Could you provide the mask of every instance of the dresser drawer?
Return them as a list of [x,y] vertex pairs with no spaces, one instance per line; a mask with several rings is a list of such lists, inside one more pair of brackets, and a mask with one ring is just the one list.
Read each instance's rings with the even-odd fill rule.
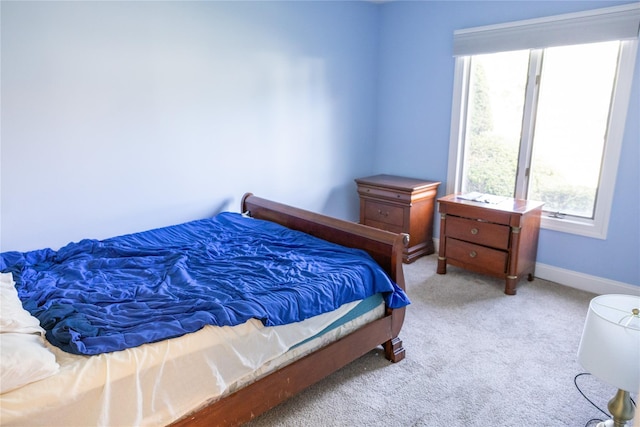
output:
[[450,238],[446,238],[446,248],[447,258],[463,263],[466,265],[471,266],[497,274],[503,274],[507,272],[508,252],[501,251]]
[[367,200],[365,201],[364,216],[364,220],[367,225],[371,221],[378,223],[386,224],[402,228],[404,221],[404,208],[402,207],[384,203]]
[[446,219],[446,236],[495,248],[507,250],[509,247],[509,241],[510,231],[509,226],[496,224],[448,215]]

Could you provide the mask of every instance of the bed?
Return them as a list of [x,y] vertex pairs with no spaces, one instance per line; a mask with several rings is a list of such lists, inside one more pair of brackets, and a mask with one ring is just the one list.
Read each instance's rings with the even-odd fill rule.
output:
[[[386,358],[395,363],[404,358],[405,351],[398,336],[403,323],[406,300],[401,259],[408,235],[391,233],[306,211],[257,197],[248,193],[243,196],[241,206],[242,218],[233,217],[232,221],[256,220],[285,227],[289,230],[345,247],[363,250],[382,270],[398,291],[356,295],[331,310],[309,316],[304,314],[296,321],[278,318],[239,320],[240,324],[195,326],[197,330],[165,339],[155,339],[126,348],[119,348],[117,340],[109,340],[116,350],[92,354],[90,349],[83,354],[83,342],[63,352],[64,344],[52,345],[58,338],[48,330],[44,348],[54,355],[60,372],[0,394],[0,424],[5,425],[169,425],[178,426],[207,425],[239,425],[270,409],[366,353],[382,345]],[[233,375],[226,377],[218,365],[237,365]],[[285,307],[285,313],[302,311],[297,305],[295,310]],[[10,335],[2,332],[3,345]],[[344,279],[345,288],[349,282],[349,272]],[[392,302],[395,297],[405,300]],[[147,319],[140,322],[155,323]]]

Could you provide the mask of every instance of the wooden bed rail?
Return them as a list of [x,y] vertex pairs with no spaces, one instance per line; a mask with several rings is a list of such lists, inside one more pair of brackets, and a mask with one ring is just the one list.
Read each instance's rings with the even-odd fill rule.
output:
[[[292,229],[299,230],[314,236],[343,246],[365,249],[371,256],[390,276],[399,286],[405,289],[404,277],[402,267],[402,254],[409,241],[409,236],[403,233],[397,234],[320,214],[308,211],[254,196],[252,193],[247,193],[242,197],[241,208],[243,213],[248,213],[251,217],[268,220]],[[337,229],[342,233],[336,233]]]

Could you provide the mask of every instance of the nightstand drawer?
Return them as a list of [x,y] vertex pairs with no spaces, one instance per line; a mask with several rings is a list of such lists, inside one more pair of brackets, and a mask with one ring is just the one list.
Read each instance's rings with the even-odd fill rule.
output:
[[405,202],[406,203],[411,203],[411,194],[406,192],[396,191],[392,189],[383,188],[377,187],[370,187],[362,186],[359,190],[360,194],[366,197],[370,197],[376,199],[382,199]]
[[369,225],[368,222],[372,221],[378,223],[388,224],[402,228],[404,220],[404,208],[388,204],[366,200],[365,204],[364,215],[365,224]]
[[507,269],[508,252],[501,251],[470,243],[447,237],[446,240],[446,252],[447,258],[458,261],[471,266],[495,273],[506,273]]
[[447,216],[446,236],[475,243],[500,249],[508,250],[510,231],[509,226],[502,225],[452,216]]

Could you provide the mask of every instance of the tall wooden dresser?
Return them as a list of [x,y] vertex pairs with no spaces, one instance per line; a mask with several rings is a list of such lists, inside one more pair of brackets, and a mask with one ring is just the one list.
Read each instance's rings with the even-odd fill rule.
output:
[[403,254],[403,262],[411,263],[421,256],[434,253],[433,234],[433,221],[435,209],[435,198],[440,182],[428,181],[390,175],[377,175],[368,177],[356,179],[360,201],[360,223],[377,228],[397,233],[409,233],[409,243]]
[[540,220],[543,203],[525,200],[507,198],[498,203],[490,203],[466,200],[454,194],[438,199],[441,218],[437,274],[446,274],[447,264],[505,279],[505,293],[513,296],[516,292],[516,284],[523,275],[528,275],[528,281],[533,280],[537,251]]

